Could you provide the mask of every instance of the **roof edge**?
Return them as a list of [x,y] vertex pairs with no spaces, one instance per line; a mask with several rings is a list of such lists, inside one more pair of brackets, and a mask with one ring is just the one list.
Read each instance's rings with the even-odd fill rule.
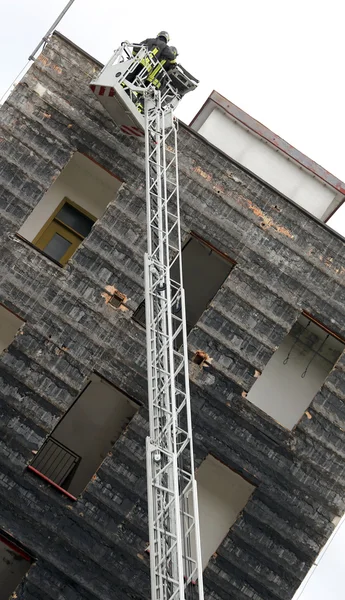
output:
[[53,30],[52,36],[55,36],[61,39],[68,44],[81,53],[93,62],[95,63],[102,68],[104,67],[104,64],[88,53],[82,48],[73,42],[67,37],[65,36],[57,30]]
[[[185,129],[201,140],[239,168],[271,190],[306,215],[318,225],[325,229],[333,235],[343,242],[345,242],[345,236],[338,232],[328,225],[326,221],[323,221],[305,208],[287,196],[272,185],[253,172],[247,167],[243,165],[231,157],[222,150],[207,139],[190,125],[186,124],[179,120],[179,126]],[[327,222],[337,209],[337,207],[333,212],[327,219]]]
[[305,155],[272,131],[220,94],[214,89],[190,124],[191,128],[197,121],[199,127],[201,126],[214,107],[218,107],[255,134],[267,142],[276,149],[287,156],[297,164],[328,185],[345,196],[345,183],[340,180],[320,165]]

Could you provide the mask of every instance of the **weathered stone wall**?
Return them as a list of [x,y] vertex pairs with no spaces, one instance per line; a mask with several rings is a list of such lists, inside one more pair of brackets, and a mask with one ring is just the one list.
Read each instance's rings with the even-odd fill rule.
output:
[[[101,600],[149,597],[149,566],[145,548],[148,540],[146,506],[145,443],[147,424],[144,330],[131,317],[143,297],[143,255],[145,246],[144,173],[143,145],[120,133],[87,87],[100,65],[56,34],[2,109],[0,220],[1,265],[0,270],[0,301],[27,321],[22,331],[0,359],[0,525],[38,559],[16,593],[19,600]],[[345,360],[342,356],[296,428],[290,433],[246,401],[245,395],[303,309],[345,338],[344,241],[182,125],[179,136],[183,234],[195,231],[238,263],[189,337],[191,352],[201,348],[214,359],[207,370],[191,363],[191,384],[197,464],[210,453],[258,487],[246,507],[205,571],[206,597],[216,600],[289,600],[333,529],[332,521],[344,511]],[[26,466],[94,370],[143,404],[78,501],[74,503],[26,470]],[[58,267],[15,234],[75,151],[83,152],[124,181],[119,193],[65,268]],[[129,297],[124,309],[113,309],[101,295],[110,284]]]

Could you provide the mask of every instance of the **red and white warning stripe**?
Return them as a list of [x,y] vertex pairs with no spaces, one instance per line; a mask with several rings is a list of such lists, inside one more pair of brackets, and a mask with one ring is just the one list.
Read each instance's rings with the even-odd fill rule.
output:
[[[91,83],[90,88],[96,95],[107,97],[112,97],[115,95],[115,91],[113,87],[105,86],[100,86],[92,84]],[[120,125],[120,130],[127,135],[138,137],[144,137],[144,131],[137,127],[133,125]]]
[[105,86],[100,86],[92,84],[91,83],[90,88],[96,95],[113,97],[115,95],[115,91],[113,87]]

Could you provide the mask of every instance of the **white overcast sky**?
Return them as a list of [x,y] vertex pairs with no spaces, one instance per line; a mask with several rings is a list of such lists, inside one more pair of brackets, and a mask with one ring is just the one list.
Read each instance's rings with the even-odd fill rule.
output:
[[[213,89],[219,92],[339,178],[345,182],[344,142],[345,138],[345,101],[344,39],[345,5],[344,0],[211,0],[165,0],[161,2],[98,0],[76,0],[57,29],[97,59],[105,63],[122,40],[139,41],[164,29],[171,33],[171,42],[178,47],[180,62],[200,80],[199,88],[184,99],[176,114],[188,124]],[[29,55],[66,4],[68,0],[0,0],[1,18],[0,54],[1,66],[0,97],[25,64]],[[344,600],[343,573],[345,569],[345,527],[342,527],[321,560],[298,600]],[[345,236],[345,209],[332,226]]]

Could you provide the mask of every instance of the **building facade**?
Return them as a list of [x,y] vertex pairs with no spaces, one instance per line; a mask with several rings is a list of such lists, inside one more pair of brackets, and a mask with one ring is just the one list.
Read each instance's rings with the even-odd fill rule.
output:
[[213,91],[191,123],[191,127],[200,133],[213,144],[294,202],[322,221],[327,223],[345,201],[345,187],[344,183],[238,107],[218,93]]
[[[144,149],[141,142],[120,132],[87,87],[102,66],[60,34],[55,34],[2,109],[1,166],[0,386],[0,576],[7,585],[0,590],[0,600],[6,600],[10,594],[21,600],[101,600],[150,597],[146,493],[145,438],[148,432],[143,261],[146,243]],[[345,288],[344,240],[320,220],[340,198],[327,190],[315,216],[307,212],[302,201],[293,201],[239,163],[192,128],[181,124],[179,135],[180,190],[195,454],[199,487],[205,594],[208,600],[290,600],[344,511]]]

